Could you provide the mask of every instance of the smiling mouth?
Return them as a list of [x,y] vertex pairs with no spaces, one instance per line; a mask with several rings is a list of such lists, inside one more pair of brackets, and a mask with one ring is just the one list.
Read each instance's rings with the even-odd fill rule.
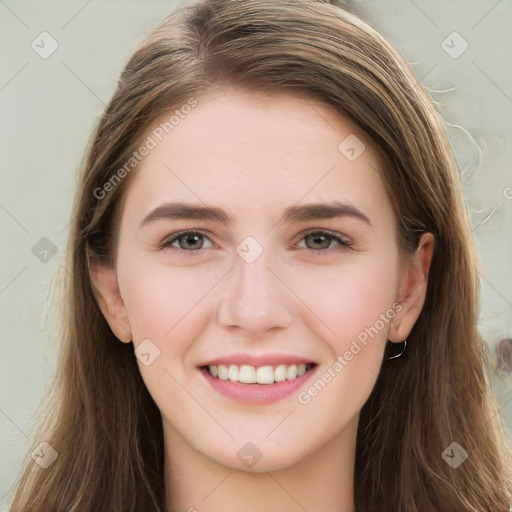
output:
[[311,363],[303,364],[281,364],[276,366],[268,365],[263,366],[241,365],[229,364],[231,365],[212,365],[201,367],[213,377],[221,380],[241,383],[244,384],[260,384],[271,385],[277,383],[288,381],[292,381],[303,375],[317,365]]

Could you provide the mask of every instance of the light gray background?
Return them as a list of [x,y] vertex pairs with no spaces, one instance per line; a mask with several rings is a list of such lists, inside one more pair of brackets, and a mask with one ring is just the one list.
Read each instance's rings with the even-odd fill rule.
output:
[[[118,75],[137,44],[164,15],[181,3],[174,1],[69,1],[65,2],[0,0],[0,37],[1,57],[0,80],[0,137],[1,153],[0,224],[2,239],[0,275],[1,344],[0,365],[0,508],[5,511],[19,467],[32,442],[29,436],[29,420],[44,393],[55,365],[56,345],[44,323],[45,296],[54,273],[62,264],[77,173],[92,128],[116,87]],[[448,130],[463,172],[464,185],[482,265],[482,307],[479,325],[491,352],[499,338],[512,335],[512,188],[512,133],[511,0],[364,0],[356,3],[369,21],[379,28],[408,58],[422,83],[434,92],[447,122],[454,126]],[[495,370],[494,385],[503,418],[510,434],[512,415],[510,378]],[[59,43],[56,51],[45,60],[30,47],[44,30]],[[31,249],[45,236],[57,247],[57,254],[44,264]],[[457,31],[470,46],[456,59],[444,51],[459,52],[465,43],[452,32]]]

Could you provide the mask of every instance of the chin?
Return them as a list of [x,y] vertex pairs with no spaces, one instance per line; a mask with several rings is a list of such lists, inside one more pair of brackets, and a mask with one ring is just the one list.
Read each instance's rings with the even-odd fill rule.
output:
[[[275,439],[266,439],[264,435],[254,435],[248,434],[240,436],[236,436],[228,442],[220,443],[216,439],[206,445],[206,451],[200,450],[213,461],[232,470],[242,471],[255,474],[285,470],[297,465],[304,461],[323,444],[317,441],[314,445],[306,446],[303,439],[307,438],[304,432],[293,434],[283,431],[280,436],[276,435]],[[216,446],[215,451],[210,450],[212,446]]]

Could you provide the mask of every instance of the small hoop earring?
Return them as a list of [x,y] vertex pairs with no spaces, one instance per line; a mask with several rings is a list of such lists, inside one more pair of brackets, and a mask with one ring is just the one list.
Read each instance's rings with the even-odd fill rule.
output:
[[402,343],[403,345],[402,350],[397,354],[389,357],[385,360],[391,360],[400,358],[404,353],[406,349],[407,343],[407,339],[405,339]]

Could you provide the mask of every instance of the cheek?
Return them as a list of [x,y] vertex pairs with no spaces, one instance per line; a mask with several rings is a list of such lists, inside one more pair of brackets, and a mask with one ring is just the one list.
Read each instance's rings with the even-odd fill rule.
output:
[[[190,338],[190,330],[195,324],[199,326],[199,322],[191,322],[190,319],[202,314],[208,293],[221,279],[223,274],[218,271],[184,267],[173,268],[153,258],[142,255],[132,258],[121,267],[119,273],[124,278],[122,282],[123,298],[128,314],[134,340],[136,341],[146,338],[158,340],[168,346],[168,340],[173,339],[172,347],[177,347],[175,341]],[[177,336],[177,332],[186,324],[188,336]]]
[[[318,284],[321,276],[317,275],[315,291],[309,295],[310,301],[307,305],[321,318],[316,320],[316,325],[327,324],[332,332],[325,339],[329,347],[331,360],[319,368],[316,377],[297,397],[305,421],[314,418],[326,425],[332,435],[353,416],[357,415],[367,400],[375,385],[380,370],[390,324],[396,313],[397,309],[393,307],[397,274],[393,265],[393,259],[377,258],[369,258],[350,267],[329,274],[329,279],[324,279],[322,287]],[[304,286],[311,287],[312,282],[303,282]]]
[[395,314],[393,307],[395,296],[397,275],[392,258],[363,256],[337,268],[331,267],[320,268],[301,273],[301,278],[295,277],[295,287],[299,296],[303,297],[312,314],[309,314],[310,322],[318,326],[319,333],[328,341],[336,355],[349,350],[352,340],[359,340],[363,345],[365,341],[376,341],[371,345],[378,345],[378,352],[386,340],[391,320]]
[[[199,338],[211,315],[208,305],[209,292],[212,291],[223,275],[217,267],[216,272],[190,267],[173,268],[154,257],[134,252],[132,257],[120,262],[118,266],[119,282],[130,323],[135,349],[144,342],[149,339],[156,347],[150,344],[151,360],[147,367],[140,358],[137,364],[148,390],[159,407],[169,417],[174,417],[176,412],[191,406],[187,393],[183,391],[180,382],[189,387],[192,365],[190,350],[194,343]],[[158,354],[153,360],[153,353]]]

